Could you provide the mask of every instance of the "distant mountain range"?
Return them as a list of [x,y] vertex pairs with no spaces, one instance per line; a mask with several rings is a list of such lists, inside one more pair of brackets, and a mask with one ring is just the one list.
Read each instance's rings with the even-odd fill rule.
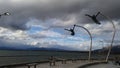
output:
[[0,47],[0,50],[35,50],[48,51],[66,51],[64,49],[54,48],[45,48],[41,47],[43,48],[34,47],[24,48],[20,48],[8,47],[2,47],[4,46]]
[[[38,48],[38,47],[29,47],[29,48],[15,48],[15,47],[5,47],[5,46],[0,46],[0,50],[36,50],[37,51],[37,50],[41,50],[41,51],[75,51],[75,50],[66,50],[66,49],[59,49],[59,48],[44,48],[43,46],[42,48]],[[120,54],[120,45],[117,45],[112,47],[112,50],[111,53],[113,53],[113,54]],[[98,49],[93,51],[94,53],[107,53],[108,52],[108,48]],[[83,52],[87,52],[87,51],[83,51]],[[79,51],[76,51],[76,52],[79,52]],[[82,52],[82,51],[81,52]]]
[[[120,54],[120,45],[115,45],[117,46],[113,46],[111,52],[113,54]],[[105,53],[109,52],[108,51],[108,48],[104,48],[102,49],[94,50],[94,52]]]

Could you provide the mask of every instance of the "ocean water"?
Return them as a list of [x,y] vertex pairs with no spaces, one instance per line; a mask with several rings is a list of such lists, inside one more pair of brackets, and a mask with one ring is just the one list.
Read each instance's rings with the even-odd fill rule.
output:
[[0,66],[4,65],[19,64],[23,63],[36,62],[44,61],[48,60],[49,57],[52,56],[58,57],[66,59],[73,58],[82,58],[80,57],[84,55],[84,59],[85,57],[86,59],[88,54],[84,54],[72,52],[73,53],[69,52],[62,52],[48,51],[19,51],[5,50],[0,50]]
[[[72,59],[76,58],[81,59],[87,59],[88,57],[88,53],[73,52],[64,52],[50,51],[17,51],[13,50],[15,51],[9,50],[0,50],[0,66],[7,65],[15,64],[19,64],[33,62],[47,61],[50,56],[53,56],[66,59]],[[97,59],[97,57],[100,58],[100,54],[98,57],[98,55],[94,55]]]

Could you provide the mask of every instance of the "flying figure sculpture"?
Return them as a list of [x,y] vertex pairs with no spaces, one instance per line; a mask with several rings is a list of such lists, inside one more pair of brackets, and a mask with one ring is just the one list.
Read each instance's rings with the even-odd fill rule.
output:
[[75,30],[74,32],[75,26],[74,24],[74,27],[69,29],[65,29],[65,30],[70,31],[72,36],[76,35],[75,34]]
[[86,14],[84,15],[87,16],[91,18],[96,24],[102,24],[97,20],[97,16],[101,13],[99,12],[95,15],[91,15],[93,16]]

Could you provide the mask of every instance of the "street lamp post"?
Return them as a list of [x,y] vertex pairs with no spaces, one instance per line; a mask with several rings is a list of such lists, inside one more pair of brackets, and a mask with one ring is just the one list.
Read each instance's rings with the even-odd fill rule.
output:
[[114,39],[116,32],[116,28],[113,22],[110,18],[110,17],[105,16],[105,15],[100,12],[99,12],[95,15],[91,16],[87,14],[84,14],[89,17],[97,24],[102,24],[97,20],[97,16],[100,14],[104,17],[110,21],[113,27],[113,33],[114,31],[112,38],[111,45],[110,45],[108,53],[106,57],[106,61],[107,63],[111,52],[111,50],[113,45]]
[[87,31],[89,35],[91,40],[90,44],[89,55],[88,60],[90,61],[91,60],[91,56],[92,46],[92,35],[88,29],[82,26],[76,25],[74,25],[73,29],[67,30],[69,29],[64,29],[71,32],[71,35],[75,35],[75,30],[74,32],[75,27],[79,27],[82,28]]

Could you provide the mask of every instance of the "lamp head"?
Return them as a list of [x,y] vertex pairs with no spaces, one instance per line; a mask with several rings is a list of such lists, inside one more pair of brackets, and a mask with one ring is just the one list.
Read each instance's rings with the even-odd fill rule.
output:
[[3,14],[6,16],[9,16],[10,14],[11,13],[7,12]]

